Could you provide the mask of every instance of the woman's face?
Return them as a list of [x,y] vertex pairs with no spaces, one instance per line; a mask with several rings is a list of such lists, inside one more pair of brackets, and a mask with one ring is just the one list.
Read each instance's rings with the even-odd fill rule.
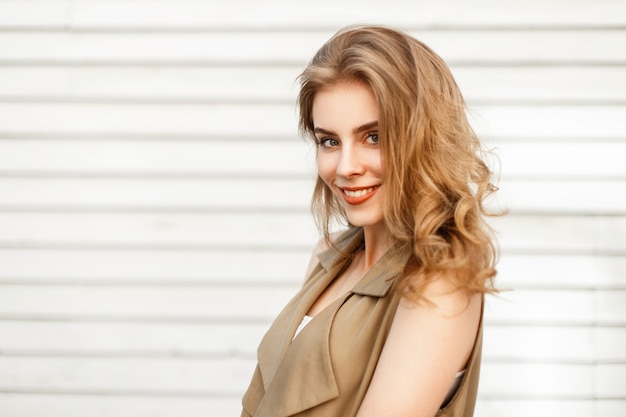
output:
[[359,82],[340,82],[320,90],[316,95],[313,103],[312,114],[315,136],[318,144],[317,155],[318,174],[343,205],[349,222],[354,226],[365,227],[379,225],[383,220],[383,199],[384,193],[382,159],[378,139],[378,106],[371,90],[365,85]]

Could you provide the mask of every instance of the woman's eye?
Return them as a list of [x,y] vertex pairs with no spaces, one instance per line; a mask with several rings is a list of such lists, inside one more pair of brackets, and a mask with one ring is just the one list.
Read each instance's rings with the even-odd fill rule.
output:
[[339,146],[339,142],[337,139],[331,138],[322,138],[317,141],[318,146],[325,148],[330,148],[334,147]]
[[367,143],[372,144],[378,144],[379,142],[378,134],[376,133],[369,133],[366,138]]

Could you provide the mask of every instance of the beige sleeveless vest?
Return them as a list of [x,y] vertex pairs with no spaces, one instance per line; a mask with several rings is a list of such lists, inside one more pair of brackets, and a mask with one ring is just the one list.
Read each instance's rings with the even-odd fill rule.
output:
[[[292,342],[294,334],[302,318],[312,304],[338,273],[341,266],[333,266],[338,253],[330,250],[319,255],[319,263],[301,290],[281,312],[262,340],[258,350],[258,363],[250,385],[243,398],[242,417],[354,417],[365,395],[392,322],[400,298],[393,289],[394,280],[408,256],[392,248],[363,278],[350,292],[318,314]],[[437,415],[443,417],[472,417],[474,409],[478,385],[482,340],[482,323],[460,387],[453,398]],[[352,229],[337,246],[350,251],[362,242],[362,230]]]

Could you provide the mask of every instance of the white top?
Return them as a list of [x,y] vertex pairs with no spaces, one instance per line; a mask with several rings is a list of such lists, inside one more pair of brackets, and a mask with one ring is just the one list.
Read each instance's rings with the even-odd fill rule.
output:
[[[466,370],[461,370],[463,371],[458,372],[455,377],[449,390],[443,402],[443,405],[447,404],[452,398],[458,389],[462,381],[462,378]],[[296,330],[292,340],[299,334],[302,330],[313,318],[312,316],[305,315]]]
[[305,315],[302,320],[295,332],[295,333],[292,340],[295,339],[295,338],[300,332],[313,318],[312,316]]

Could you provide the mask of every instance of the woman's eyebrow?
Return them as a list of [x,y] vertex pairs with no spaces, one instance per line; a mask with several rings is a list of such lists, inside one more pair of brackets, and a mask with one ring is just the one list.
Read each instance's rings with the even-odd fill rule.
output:
[[336,136],[336,134],[334,132],[327,130],[323,128],[317,127],[314,128],[314,133],[319,133],[328,135],[332,135]]
[[378,127],[378,121],[371,121],[373,122],[369,122],[358,127],[353,130],[353,133],[357,133],[370,130]]
[[[372,121],[374,122],[369,122],[357,127],[353,129],[353,133],[359,133],[361,132],[370,130],[378,127],[378,121]],[[332,131],[319,127],[315,127],[313,131],[315,133],[317,133],[329,135],[336,135],[336,133]]]

